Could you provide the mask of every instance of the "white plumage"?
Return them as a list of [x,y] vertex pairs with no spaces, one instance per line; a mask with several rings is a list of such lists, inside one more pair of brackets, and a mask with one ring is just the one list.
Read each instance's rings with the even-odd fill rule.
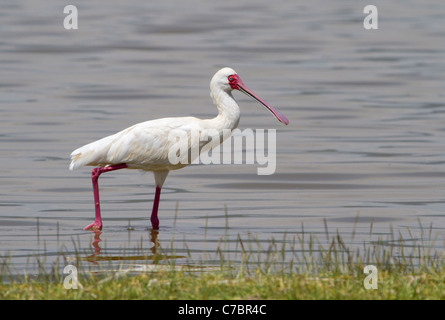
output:
[[199,119],[190,117],[185,117],[181,118],[166,118],[143,122],[132,126],[119,132],[96,141],[74,150],[71,155],[72,161],[69,168],[73,170],[83,166],[98,166],[102,167],[107,165],[125,163],[132,169],[139,169],[148,171],[165,170],[171,170],[176,168],[171,166],[168,160],[168,151],[174,141],[169,141],[169,133],[173,130],[179,130],[188,134],[192,126],[198,124]]
[[[200,137],[218,134],[221,139],[224,131],[236,129],[239,121],[240,113],[239,108],[231,93],[233,89],[242,91],[262,104],[281,122],[288,124],[287,118],[260,99],[244,85],[233,69],[229,68],[223,68],[214,75],[210,83],[210,94],[219,111],[218,115],[214,118],[204,120],[192,117],[165,118],[138,123],[117,133],[88,144],[73,151],[71,157],[70,171],[83,166],[96,166],[92,173],[96,215],[95,222],[84,229],[101,230],[102,224],[100,213],[99,194],[97,181],[100,173],[124,168],[137,169],[154,172],[156,185],[156,193],[151,218],[153,229],[159,229],[157,214],[160,192],[169,171],[179,169],[187,165],[187,163],[172,163],[169,158],[169,153],[176,150],[178,145],[178,137],[182,137],[182,143],[186,142],[188,150],[195,148],[199,150],[207,143]],[[194,158],[189,158],[189,163],[193,162]]]

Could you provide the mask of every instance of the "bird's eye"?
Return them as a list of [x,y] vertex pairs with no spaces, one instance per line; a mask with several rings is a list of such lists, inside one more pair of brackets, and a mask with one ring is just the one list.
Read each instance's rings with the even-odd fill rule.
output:
[[229,77],[229,81],[233,81],[233,77]]

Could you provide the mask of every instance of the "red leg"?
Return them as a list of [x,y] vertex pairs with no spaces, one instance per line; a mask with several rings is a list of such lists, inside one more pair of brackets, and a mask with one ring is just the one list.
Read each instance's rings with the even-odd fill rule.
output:
[[158,214],[157,216],[158,210],[160,197],[161,191],[161,187],[157,186],[156,185],[156,190],[151,217],[152,228],[155,230],[158,230],[159,228],[159,223]]
[[99,191],[98,183],[98,179],[101,174],[105,172],[112,171],[120,169],[127,168],[127,166],[124,162],[123,164],[112,165],[105,167],[100,167],[92,169],[92,180],[94,197],[95,207],[95,221],[91,224],[85,227],[84,230],[89,230],[96,231],[102,229],[102,224],[100,208]]

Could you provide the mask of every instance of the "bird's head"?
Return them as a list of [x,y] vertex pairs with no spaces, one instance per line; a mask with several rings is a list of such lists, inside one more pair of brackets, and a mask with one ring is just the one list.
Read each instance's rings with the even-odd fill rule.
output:
[[238,90],[242,92],[255,100],[261,104],[273,114],[278,120],[286,125],[289,124],[289,120],[281,113],[277,110],[266,103],[250,90],[246,86],[236,72],[232,68],[225,67],[216,72],[211,81],[211,87],[216,86],[223,90],[228,92],[234,90]]

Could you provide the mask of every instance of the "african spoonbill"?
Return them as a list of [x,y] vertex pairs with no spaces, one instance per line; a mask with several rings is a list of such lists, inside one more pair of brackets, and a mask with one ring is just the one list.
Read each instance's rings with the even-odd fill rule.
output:
[[179,169],[187,165],[183,163],[172,164],[169,160],[168,154],[176,140],[172,138],[171,131],[179,132],[190,138],[192,129],[197,127],[200,134],[210,130],[220,132],[221,136],[223,131],[232,130],[237,127],[240,116],[240,111],[238,105],[232,95],[232,90],[239,90],[254,99],[266,108],[281,122],[287,125],[289,121],[285,116],[262,100],[245,86],[235,71],[230,68],[223,68],[215,73],[210,82],[210,94],[218,109],[218,114],[215,118],[202,120],[194,117],[185,117],[165,118],[138,123],[117,133],[88,144],[75,150],[71,154],[70,171],[83,166],[96,166],[92,171],[92,179],[95,207],[95,221],[83,229],[95,231],[102,229],[102,223],[99,196],[98,178],[102,173],[125,168],[130,169],[139,169],[145,171],[153,171],[156,187],[151,219],[151,223],[154,230],[159,229],[158,211],[161,189],[169,171]]

